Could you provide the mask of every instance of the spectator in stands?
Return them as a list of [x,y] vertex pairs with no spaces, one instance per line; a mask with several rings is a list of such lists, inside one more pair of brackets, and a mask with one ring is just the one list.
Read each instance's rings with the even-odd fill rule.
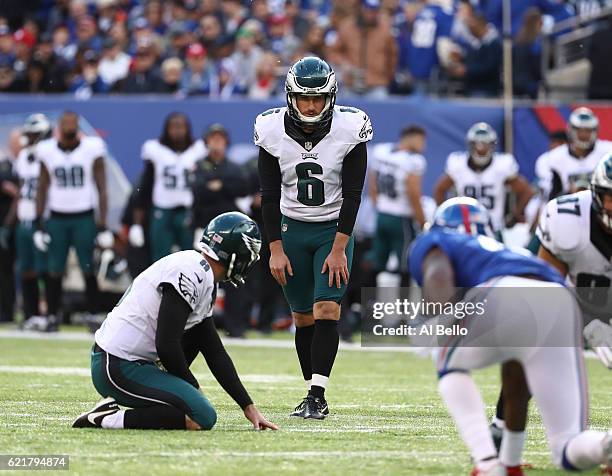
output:
[[119,0],[97,0],[96,2],[97,24],[98,30],[104,34],[107,34],[110,29],[117,18],[118,11],[117,7],[118,7]]
[[182,96],[181,85],[181,80],[183,69],[183,63],[179,57],[171,57],[164,60],[161,66],[161,70],[163,85],[160,92],[174,94]]
[[612,20],[609,16],[604,28],[595,32],[591,40],[588,55],[592,67],[589,80],[588,95],[589,99],[612,99],[612,87],[611,83],[612,73],[612,61],[610,61],[610,46],[612,43]]
[[463,80],[466,93],[470,96],[477,97],[494,97],[500,94],[500,78],[502,62],[502,45],[497,31],[489,24],[483,13],[473,9],[466,22],[469,29],[476,41],[469,45],[462,59],[449,64],[449,74],[453,77]]
[[15,93],[24,92],[26,87],[25,83],[17,78],[17,74],[13,68],[13,62],[8,58],[0,58],[0,93]]
[[521,97],[537,98],[538,89],[541,78],[541,40],[542,16],[538,8],[532,7],[526,11],[523,24],[515,39],[512,50],[513,70],[513,83],[514,95]]
[[236,73],[236,67],[231,58],[225,58],[219,62],[217,69],[217,81],[213,83],[210,93],[210,97],[226,100],[233,97],[245,95],[248,89],[242,85]]
[[303,52],[302,57],[309,55],[317,56],[321,58],[325,56],[325,34],[326,32],[324,22],[314,22],[305,34],[301,49]]
[[130,44],[130,40],[129,35],[126,24],[122,22],[117,22],[112,26],[110,31],[109,36],[115,40],[122,51],[126,51]]
[[53,48],[55,55],[63,61],[69,63],[73,61],[76,55],[78,46],[70,41],[70,33],[68,29],[65,25],[58,25],[53,31],[52,36]]
[[283,14],[276,14],[270,16],[267,23],[268,29],[268,35],[269,49],[279,57],[283,64],[289,64],[295,52],[301,44],[301,41],[292,33],[292,29],[287,16]]
[[77,97],[81,99],[86,99],[95,94],[105,93],[109,91],[110,87],[101,77],[99,71],[99,56],[95,50],[88,50],[83,53],[81,69],[80,73],[75,76],[72,80],[69,89]]
[[136,55],[133,62],[132,69],[125,81],[121,90],[125,93],[134,93],[138,94],[158,92],[161,88],[161,80],[155,68],[155,64],[156,58],[154,52],[152,43],[148,41],[142,41],[137,47]]
[[278,78],[277,67],[278,57],[272,53],[265,52],[256,66],[256,81],[249,86],[248,97],[254,99],[268,99],[282,92],[282,85]]
[[8,25],[2,24],[0,27],[0,58],[10,60],[14,60],[14,40],[10,29]]
[[337,39],[328,49],[328,58],[341,73],[342,82],[350,92],[374,98],[382,98],[388,95],[387,89],[394,77],[397,63],[397,46],[391,31],[390,20],[385,16],[380,15],[379,0],[363,0],[363,4],[358,18],[354,17],[348,17],[339,25]]
[[232,43],[223,33],[222,27],[220,21],[216,15],[206,15],[200,20],[199,27],[199,32],[201,36],[201,41],[208,53],[208,56],[213,60],[218,60],[231,54],[232,48]]
[[265,24],[268,17],[270,13],[268,6],[268,0],[252,0],[251,5],[251,11],[250,18],[257,20],[261,25]]
[[417,12],[413,22],[410,35],[402,39],[404,43],[401,47],[407,57],[405,61],[412,76],[414,92],[421,94],[429,92],[429,82],[433,75],[439,71],[439,66],[446,67],[450,53],[453,47],[450,37],[453,20],[452,13],[452,2],[445,0],[427,0],[425,5]]
[[187,95],[201,95],[210,93],[212,82],[216,81],[214,68],[209,62],[207,55],[207,50],[199,43],[194,43],[188,47],[186,56],[187,58],[187,69],[182,73],[181,88],[182,92]]
[[145,4],[144,11],[144,17],[154,32],[159,35],[164,35],[166,31],[166,25],[163,18],[163,3],[159,0],[150,0]]
[[98,33],[97,26],[93,18],[89,16],[82,16],[77,20],[76,35],[76,41],[80,48],[88,48],[100,51],[103,43]]
[[300,9],[300,0],[285,0],[285,15],[287,16],[289,24],[294,35],[299,38],[305,38],[308,34],[314,23],[309,20],[306,13]]
[[223,13],[223,16],[226,34],[233,38],[234,38],[236,34],[242,25],[248,18],[248,13],[240,0],[224,0],[221,5]]
[[[522,25],[525,12],[531,7],[536,7],[544,14],[552,16],[555,21],[560,21],[568,18],[572,16],[572,11],[565,2],[554,0],[512,0],[509,4],[511,7],[511,33],[514,37]],[[484,11],[485,16],[499,32],[503,32],[503,10],[504,0],[480,0]]]
[[236,40],[236,48],[231,57],[236,69],[236,74],[241,86],[246,89],[256,81],[256,68],[263,55],[263,49],[255,44],[255,36],[252,30],[244,27],[237,31]]
[[128,75],[131,61],[131,57],[123,51],[121,49],[117,41],[110,37],[105,39],[103,47],[103,55],[98,68],[101,79],[112,88],[119,82],[125,79]]
[[173,22],[167,30],[168,42],[165,53],[169,57],[178,57],[184,60],[186,49],[190,44],[195,42],[195,36],[189,32],[184,22]]

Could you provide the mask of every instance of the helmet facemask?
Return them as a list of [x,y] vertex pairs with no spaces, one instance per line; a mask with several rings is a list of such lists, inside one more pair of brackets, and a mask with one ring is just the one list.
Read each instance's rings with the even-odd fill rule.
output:
[[466,139],[468,146],[468,151],[471,158],[475,164],[481,167],[487,166],[492,160],[497,140],[497,135],[494,129],[487,123],[482,122],[473,125],[468,131]]
[[[598,136],[599,120],[589,108],[581,107],[573,111],[568,122],[568,138],[571,145],[583,150],[588,150],[592,148],[597,140]],[[579,130],[590,130],[589,138],[585,140],[581,140],[579,137]]]

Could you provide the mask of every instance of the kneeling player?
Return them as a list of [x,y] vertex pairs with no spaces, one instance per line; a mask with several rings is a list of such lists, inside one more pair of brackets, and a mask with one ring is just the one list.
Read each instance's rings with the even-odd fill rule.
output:
[[[488,236],[468,236],[474,234],[490,234],[489,220],[486,209],[471,199],[459,198],[444,204],[437,210],[432,229],[417,239],[411,251],[410,260],[411,273],[428,299],[446,302],[453,287],[474,288],[471,292],[486,294],[487,307],[503,311],[488,314],[486,319],[474,318],[463,322],[473,336],[493,335],[486,346],[474,346],[456,339],[438,353],[439,390],[475,463],[474,476],[491,475],[523,475],[520,466],[523,447],[529,395],[533,394],[541,414],[554,462],[557,466],[567,470],[585,470],[601,464],[610,465],[612,461],[612,434],[586,430],[587,406],[583,355],[579,330],[580,317],[573,296],[563,285],[563,277],[553,268],[539,259],[512,251]],[[482,398],[469,373],[473,369],[487,367],[502,363],[502,381],[504,390],[506,427],[499,458],[489,431]],[[539,332],[537,344],[526,347],[508,346],[507,342],[524,328],[523,323],[535,324]],[[520,303],[504,301],[504,293],[499,288],[538,288],[538,293],[518,293]],[[543,304],[542,293],[553,292],[557,299]],[[559,346],[560,336],[576,345]],[[458,233],[460,227],[469,234]]]
[[[240,381],[234,366],[217,333],[211,316],[218,282],[228,280],[236,285],[240,284],[258,259],[261,243],[259,230],[255,222],[242,213],[231,212],[220,215],[211,221],[205,230],[201,242],[202,253],[192,250],[175,253],[162,258],[138,276],[96,333],[91,358],[92,379],[97,392],[105,398],[91,410],[78,417],[72,427],[130,428],[135,429],[211,429],[216,421],[216,413],[189,368],[198,353],[202,353],[212,373],[223,388],[242,408],[246,417],[256,429],[277,428],[260,414]],[[118,404],[133,408],[120,410]],[[165,370],[156,366],[159,361]]]

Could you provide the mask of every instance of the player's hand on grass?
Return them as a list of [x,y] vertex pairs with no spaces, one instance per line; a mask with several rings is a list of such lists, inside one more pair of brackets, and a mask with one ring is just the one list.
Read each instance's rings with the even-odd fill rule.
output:
[[269,264],[271,273],[274,278],[281,286],[285,286],[287,283],[285,268],[289,276],[293,276],[291,264],[282,247],[282,243],[279,240],[272,243],[270,247],[271,253]]
[[338,289],[341,287],[342,283],[348,284],[348,278],[349,276],[347,260],[344,250],[331,248],[332,250],[324,262],[321,273],[323,274],[329,270],[329,276],[328,283],[330,288],[335,283]]
[[278,426],[274,423],[270,422],[262,415],[254,404],[249,404],[244,410],[245,417],[252,423],[255,430],[263,430],[267,429],[278,430]]

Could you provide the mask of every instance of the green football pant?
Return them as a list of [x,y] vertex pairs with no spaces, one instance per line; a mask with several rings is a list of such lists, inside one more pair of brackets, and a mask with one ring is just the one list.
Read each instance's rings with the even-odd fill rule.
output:
[[[293,276],[287,275],[287,284],[282,288],[292,312],[307,313],[312,311],[314,302],[329,301],[340,303],[348,287],[343,283],[338,289],[335,282],[329,287],[329,272],[321,273],[324,262],[331,251],[337,230],[337,220],[321,222],[303,222],[283,216],[281,225],[282,229],[282,242],[284,251],[289,259],[293,272]],[[347,259],[349,274],[351,270],[354,245],[354,239],[351,235],[345,251]]]
[[149,231],[149,239],[151,250],[151,257],[154,262],[171,253],[172,247],[175,244],[179,246],[181,250],[193,249],[193,235],[190,225],[190,218],[188,210],[184,207],[179,207],[171,209],[166,209],[154,207],[151,215]]
[[93,211],[88,211],[82,213],[70,214],[56,213],[52,212],[50,217],[46,224],[46,228],[51,238],[48,251],[48,271],[52,274],[63,274],[70,246],[74,246],[81,269],[86,276],[94,273],[92,261],[97,231]]
[[116,357],[105,352],[91,352],[91,371],[93,384],[99,394],[103,397],[111,397],[116,400],[119,405],[135,408],[142,408],[160,405],[168,405],[180,410],[204,429],[210,430],[215,424],[217,417],[215,410],[209,401],[200,391],[184,380],[158,368],[153,362],[143,361],[130,361]]
[[378,213],[376,230],[373,245],[372,255],[374,260],[375,270],[379,272],[386,269],[387,262],[391,253],[395,254],[399,261],[399,269],[401,273],[406,273],[408,269],[407,264],[407,256],[408,248],[415,235],[412,218],[391,215],[383,213]]
[[35,228],[32,222],[19,222],[16,228],[16,235],[17,269],[20,274],[34,272],[41,274],[45,273],[47,269],[46,254],[37,249],[33,241],[33,236]]

